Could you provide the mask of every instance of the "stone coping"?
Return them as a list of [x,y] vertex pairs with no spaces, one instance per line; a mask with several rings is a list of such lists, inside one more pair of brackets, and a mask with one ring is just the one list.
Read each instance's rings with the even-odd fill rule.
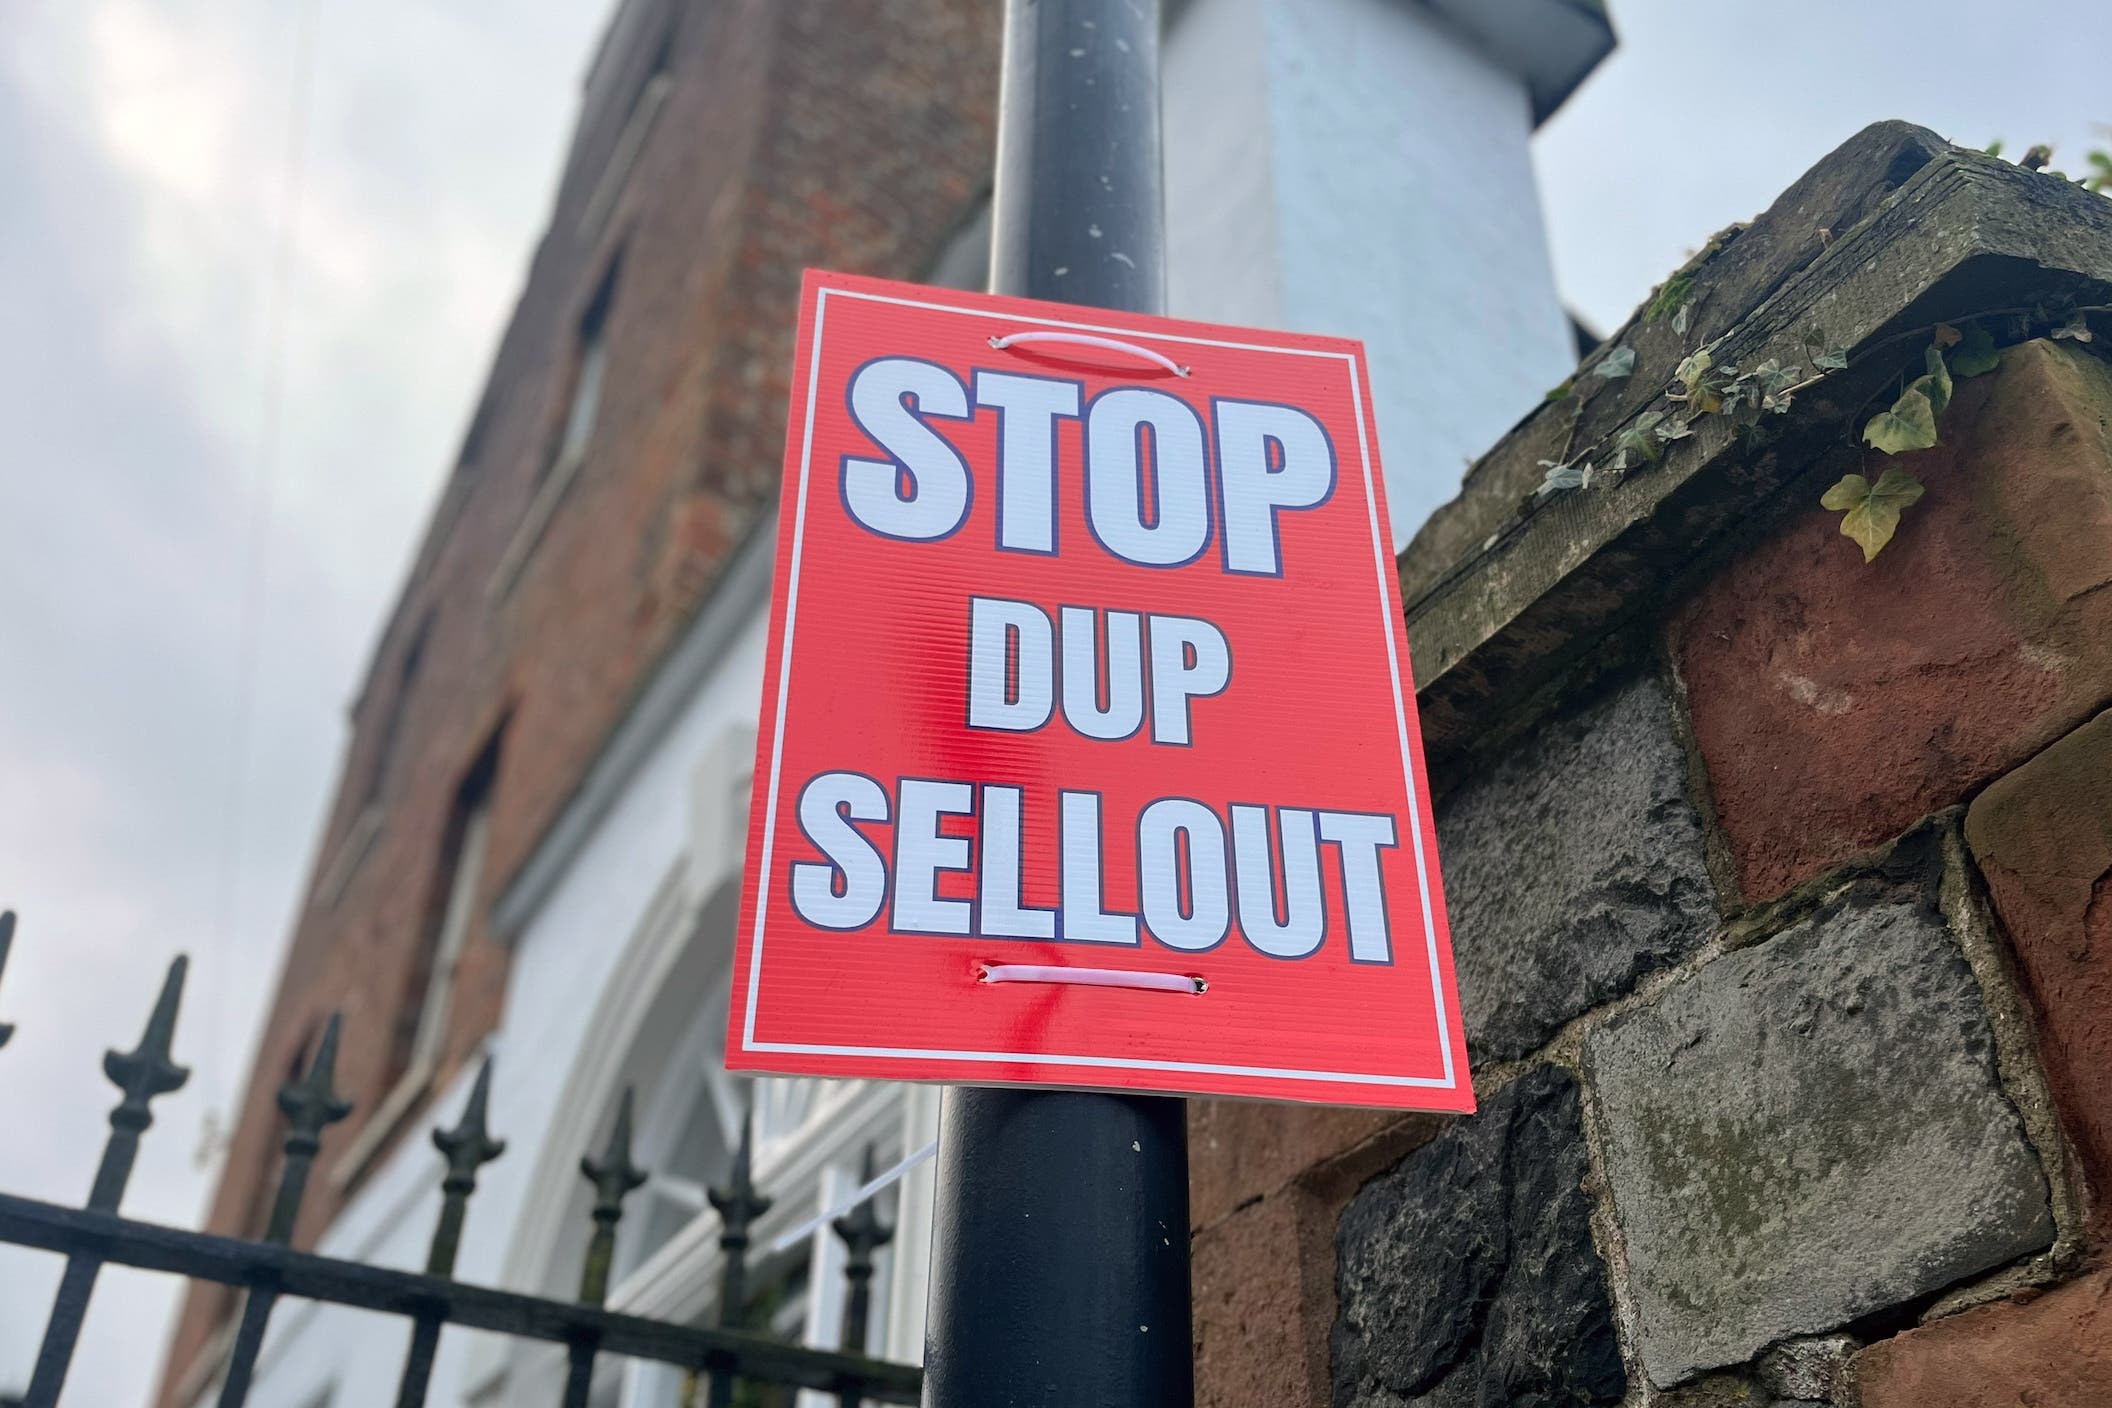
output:
[[[1860,422],[1925,346],[1917,331],[1943,321],[2065,298],[2103,304],[2112,285],[2112,199],[1945,141],[1914,125],[1889,121],[1866,128],[1820,162],[1751,223],[1722,232],[1581,366],[1566,395],[1549,397],[1469,470],[1459,496],[1438,510],[1398,558],[1426,748],[1441,784],[1467,756],[1504,736],[1503,718],[1522,714],[1601,654],[1626,625],[1653,615],[1730,544],[1817,496],[1839,475],[1861,467]],[[1851,364],[1800,395],[1792,411],[1751,444],[1722,416],[1698,418],[1692,437],[1668,445],[1660,463],[1535,503],[1542,465],[1606,440],[1653,404],[1686,353],[1709,344],[1717,362],[1806,364],[1805,330],[1816,325],[1851,353]],[[1614,382],[1590,374],[1609,348],[1625,344],[1637,353],[1633,375]],[[1686,335],[1673,331],[1675,309],[1688,308]]]

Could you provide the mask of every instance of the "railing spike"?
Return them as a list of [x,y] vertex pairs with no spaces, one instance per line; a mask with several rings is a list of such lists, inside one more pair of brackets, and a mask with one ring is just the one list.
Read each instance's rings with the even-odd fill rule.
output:
[[[634,1091],[628,1086],[623,1090],[607,1144],[599,1161],[590,1155],[581,1159],[581,1173],[596,1189],[591,1215],[595,1225],[583,1267],[579,1299],[587,1305],[600,1306],[605,1302],[613,1263],[616,1228],[621,1219],[623,1199],[646,1181],[646,1174],[632,1163],[631,1143]],[[570,1346],[566,1383],[560,1401],[562,1408],[583,1408],[588,1401],[597,1349],[595,1341],[581,1341]]]
[[[342,1026],[342,1013],[330,1014],[311,1062],[280,1088],[276,1099],[288,1122],[281,1178],[263,1240],[280,1245],[291,1245],[307,1181],[326,1126],[346,1118],[354,1106],[334,1091],[334,1072]],[[219,1408],[243,1408],[278,1292],[274,1283],[261,1282],[253,1286],[246,1297],[218,1400]]]
[[[429,1249],[426,1271],[430,1275],[451,1279],[458,1253],[468,1198],[475,1191],[477,1169],[504,1153],[505,1142],[490,1138],[487,1125],[492,1059],[487,1055],[479,1070],[468,1099],[453,1130],[433,1129],[431,1139],[448,1164],[442,1183],[443,1197],[440,1215]],[[399,1383],[397,1408],[424,1408],[443,1321],[439,1316],[425,1315],[416,1320]]]
[[487,1125],[492,1062],[488,1055],[480,1068],[460,1118],[452,1130],[434,1129],[431,1140],[448,1163],[442,1183],[443,1201],[441,1216],[429,1252],[427,1272],[439,1276],[451,1276],[459,1245],[468,1197],[475,1192],[477,1169],[503,1155],[506,1142],[490,1138]]
[[591,1213],[595,1227],[582,1277],[580,1300],[597,1306],[605,1300],[613,1257],[615,1230],[621,1218],[623,1200],[646,1181],[646,1174],[632,1163],[631,1142],[634,1090],[624,1088],[607,1143],[599,1161],[591,1156],[581,1158],[581,1174],[594,1186],[596,1195]]
[[[892,1238],[894,1230],[880,1221],[876,1205],[877,1197],[869,1197],[832,1222],[834,1232],[851,1247],[855,1259],[860,1245],[865,1245],[868,1251],[887,1244]],[[870,1182],[875,1174],[875,1148],[869,1144],[864,1149],[861,1161],[860,1186]]]
[[130,1175],[140,1136],[152,1123],[151,1100],[182,1088],[190,1073],[171,1059],[171,1050],[189,961],[181,954],[172,961],[139,1043],[130,1052],[106,1051],[103,1064],[106,1075],[121,1091],[122,1099],[109,1118],[112,1129],[87,1207],[92,1210],[116,1212]]
[[727,1235],[739,1235],[738,1249],[746,1250],[746,1231],[771,1205],[771,1200],[758,1194],[753,1181],[752,1147],[753,1143],[753,1115],[751,1109],[744,1112],[741,1133],[725,1186],[707,1189],[707,1198],[723,1219],[722,1246],[727,1245]]
[[[870,1316],[871,1284],[875,1271],[874,1253],[891,1242],[896,1230],[881,1221],[874,1197],[869,1197],[832,1223],[833,1231],[845,1245],[848,1254],[844,1270],[847,1292],[841,1346],[846,1352],[864,1353]],[[860,1187],[873,1181],[876,1149],[870,1143],[864,1149],[861,1164]],[[856,1408],[861,1396],[848,1390],[840,1399],[840,1408]]]
[[737,1146],[734,1168],[734,1177],[742,1184],[748,1184],[752,1176],[752,1154],[754,1119],[753,1100],[744,1106],[740,1137]]
[[309,1174],[320,1147],[323,1128],[348,1116],[354,1106],[335,1092],[334,1074],[342,1027],[342,1013],[333,1013],[327,1020],[312,1060],[279,1089],[276,1100],[289,1125],[283,1143],[286,1162],[264,1240],[284,1244],[291,1242]]
[[[12,943],[16,922],[15,913],[11,910],[0,911],[0,977],[3,977]],[[14,1028],[11,1024],[0,1023],[0,1047],[4,1047],[12,1036]]]
[[107,1077],[123,1091],[124,1101],[120,1108],[125,1122],[142,1130],[152,1123],[148,1103],[154,1097],[180,1089],[188,1079],[189,1071],[171,1060],[174,1033],[187,974],[188,958],[180,954],[172,961],[138,1044],[130,1052],[106,1051],[103,1064]]
[[[109,1116],[110,1131],[85,1208],[92,1212],[117,1214],[134,1166],[142,1133],[152,1125],[151,1100],[181,1088],[190,1074],[170,1057],[187,969],[187,958],[179,955],[171,964],[139,1043],[131,1052],[106,1051],[103,1065],[108,1078],[119,1087],[123,1097]],[[26,1403],[35,1408],[53,1408],[65,1379],[102,1263],[98,1257],[80,1254],[69,1257],[39,1351]],[[13,930],[12,912],[0,917],[0,961]]]
[[[752,1178],[753,1095],[744,1109],[740,1136],[725,1186],[707,1188],[707,1198],[721,1218],[720,1244],[722,1263],[718,1318],[721,1328],[738,1328],[746,1311],[746,1260],[752,1224],[772,1206],[772,1200],[759,1194]],[[708,1408],[731,1408],[734,1381],[729,1369],[724,1365],[710,1366],[707,1400]]]

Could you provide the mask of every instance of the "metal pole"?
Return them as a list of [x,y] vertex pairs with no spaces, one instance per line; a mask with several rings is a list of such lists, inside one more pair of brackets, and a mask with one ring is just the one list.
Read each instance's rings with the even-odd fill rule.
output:
[[[947,1091],[943,1104],[925,1395],[926,1408],[1185,1408],[1193,1403],[1185,1107],[1178,1099],[1053,1091],[960,1088]],[[1158,0],[1008,0],[993,213],[992,291],[1139,312],[1161,312],[1164,286],[1158,80],[1160,22]]]

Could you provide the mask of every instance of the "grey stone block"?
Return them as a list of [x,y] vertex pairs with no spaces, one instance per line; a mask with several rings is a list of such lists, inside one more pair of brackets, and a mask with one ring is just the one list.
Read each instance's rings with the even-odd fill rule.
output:
[[1830,1330],[2048,1245],[2054,1233],[2043,1174],[2014,1109],[1997,1084],[1989,1026],[1974,978],[1938,913],[1917,900],[1861,893],[1759,946],[1718,959],[1647,1007],[1596,1032],[1585,1044],[1586,1068],[1605,1115],[1607,1167],[1640,1322],[1640,1350],[1651,1379],[1668,1386],[1704,1369],[1741,1363],[1777,1339]]
[[1471,1058],[1475,1064],[1516,1058],[1538,1048],[1567,1021],[1631,989],[1639,976],[1691,952],[1713,928],[1717,914],[1704,860],[1701,824],[1685,793],[1686,762],[1673,734],[1669,689],[1655,674],[1643,674],[1580,712],[1545,724],[1495,767],[1448,798],[1437,814],[1447,902]]
[[1523,1408],[1617,1403],[1626,1387],[1603,1264],[1591,1240],[1579,1095],[1574,1079],[1558,1068],[1542,1067],[1526,1074],[1358,1193],[1337,1228],[1338,1312],[1333,1332],[1334,1400],[1342,1408],[1475,1408],[1496,1404]]

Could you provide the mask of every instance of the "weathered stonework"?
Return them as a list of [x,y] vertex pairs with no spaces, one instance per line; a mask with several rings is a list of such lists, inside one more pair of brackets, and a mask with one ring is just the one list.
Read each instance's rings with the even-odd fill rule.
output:
[[2084,1408],[2102,1408],[2112,1401],[2112,1272],[2101,1272],[2031,1299],[1982,1307],[1874,1345],[1859,1358],[1858,1373],[1862,1408]]
[[2018,764],[2112,700],[2112,382],[2112,367],[2066,345],[2039,340],[2006,350],[1999,373],[1963,381],[1942,422],[1945,444],[1900,461],[1928,490],[1873,564],[1838,532],[1838,516],[1813,505],[1782,532],[1748,553],[1698,593],[1673,628],[1673,647],[1692,702],[1695,735],[1746,898],[1765,899],[1895,835]]
[[1976,983],[1954,938],[1928,902],[1865,884],[1763,945],[1728,955],[1585,1041],[1586,1068],[1604,1119],[1607,1170],[1628,1262],[1642,1357],[1653,1382],[1669,1386],[1703,1370],[1742,1363],[1776,1340],[1833,1329],[2048,1245],[2055,1234],[2043,1174],[2014,1109],[1997,1084],[1990,1030]]
[[1769,1350],[1756,1365],[1758,1379],[1782,1400],[1831,1403],[1853,1400],[1855,1358],[1863,1343],[1850,1334],[1836,1334],[1788,1340]]
[[[1634,375],[1600,385],[1583,376],[1527,418],[1472,467],[1457,497],[1437,510],[1419,529],[1401,558],[1402,596],[1411,605],[1514,515],[1545,475],[1538,462],[1603,438],[1652,402],[1688,353],[1733,331],[1795,275],[1827,250],[1816,230],[1845,234],[1879,209],[1904,182],[1950,149],[1935,133],[1901,122],[1881,122],[1862,129],[1795,182],[1752,221],[1718,232],[1661,290],[1605,341],[1605,347],[1627,346],[1638,354]],[[1690,317],[1684,334],[1673,326],[1673,313],[1684,305]]]
[[1500,763],[1439,805],[1438,822],[1456,967],[1473,1063],[1515,1059],[1539,1047],[1566,1021],[1630,989],[1640,975],[1686,955],[1704,940],[1716,918],[1698,818],[1686,795],[1686,759],[1673,733],[1669,691],[1657,676],[1644,673],[1580,712],[1544,724]]
[[[1526,1155],[1518,1089],[1504,1091],[1362,1191],[1339,1227],[1334,1390],[1337,1405],[1584,1402],[1607,1390],[1671,1408],[1855,1402],[1854,1370],[1928,1354],[1933,1376],[1872,1377],[1865,1406],[2112,1403],[2112,1396],[2059,1358],[2098,1331],[2079,1294],[1953,1316],[1862,1353],[1859,1341],[2062,1269],[2046,1177],[2052,1127],[1999,956],[1959,868],[1919,881],[1912,844],[1843,892],[1759,906],[1912,829],[1933,812],[2006,797],[1997,780],[2112,703],[2112,376],[2072,343],[2010,346],[1998,375],[1960,381],[1940,450],[1909,463],[1930,488],[1878,563],[1868,567],[1815,500],[1833,476],[1860,469],[1860,409],[1915,369],[1931,324],[2066,298],[2098,305],[2112,276],[2112,201],[1895,124],[1853,138],[1750,227],[1718,237],[1674,282],[1690,337],[1646,311],[1613,339],[1637,355],[1629,379],[1594,378],[1592,362],[1471,471],[1461,498],[1434,518],[1400,563],[1432,775],[1470,780],[1438,807],[1470,1049],[1483,1072],[1560,1039],[1583,1044],[1603,1176],[1594,1223],[1620,1277],[1629,1364],[1662,1384],[1521,1383],[1501,1358],[1530,1319],[1539,1354],[1612,1341],[1549,1327],[1543,1307],[1578,1264],[1551,1253],[1516,1275]],[[2112,869],[2065,799],[2060,816],[1985,816],[1973,844],[2030,982],[2080,1009],[2112,1007],[2086,962],[2100,878]],[[1710,343],[1719,363],[1800,362],[1815,323],[1852,358],[1757,437],[1708,416],[1653,464],[1572,492],[1540,493],[1547,458],[1600,457],[1694,346]],[[1702,877],[1699,828],[1660,830],[1686,806],[1671,709],[1616,693],[1575,711],[1587,675],[1618,676],[1608,643],[1667,626],[1722,826],[1710,843],[1738,879],[1733,926],[1718,929]],[[1942,1345],[1994,1314],[2046,1319],[2033,1363],[1981,1375]],[[1545,703],[1567,710],[1485,773],[1464,773]],[[1304,1187],[1281,1155],[1237,1141],[1256,1182]],[[1662,753],[1620,735],[1629,708],[1661,718]],[[2061,967],[2024,955],[2034,928],[2067,936]],[[2077,1081],[2053,1076],[2079,1140]],[[1609,1024],[1587,1013],[1643,989]],[[2061,1064],[2064,1039],[2045,1021],[2047,1063]]]
[[[1334,1315],[1332,1231],[1336,1209],[1296,1189],[1252,1203],[1195,1235],[1192,1248],[1193,1318],[1197,1363],[1196,1408],[1318,1408],[1329,1400],[1327,1327]],[[1255,1275],[1258,1267],[1273,1268],[1275,1275]]]
[[1477,1408],[1481,1405],[1586,1405],[1615,1403],[1626,1390],[1604,1267],[1591,1239],[1578,1088],[1560,1068],[1540,1066],[1489,1098],[1475,1117],[1458,1123],[1365,1188],[1344,1213],[1337,1233],[1339,1313],[1333,1337],[1334,1400],[1338,1408]]
[[1987,883],[2036,1007],[2048,1082],[2096,1194],[2098,1225],[2112,1224],[2112,712],[2099,716],[1984,790],[1967,812],[1966,838]]
[[[1594,658],[1622,624],[1658,618],[1666,599],[1719,570],[1710,548],[1814,504],[1831,478],[1865,467],[1855,439],[1864,406],[1921,369],[1912,330],[2005,308],[2058,302],[2100,304],[2112,279],[2112,203],[2075,185],[1898,124],[1877,124],[1827,158],[1759,223],[1732,239],[1719,238],[1682,276],[1681,308],[1693,312],[1686,340],[1663,325],[1664,311],[1646,312],[1614,338],[1638,354],[1633,374],[1609,389],[1587,364],[1567,395],[1541,405],[1470,472],[1460,500],[1411,545],[1401,567],[1425,744],[1437,770],[1484,742],[1490,721]],[[1604,467],[1610,428],[1628,419],[1688,352],[1707,340],[1717,364],[1806,363],[1804,335],[1815,324],[1850,351],[1850,365],[1804,394],[1756,440],[1719,416],[1704,416],[1649,469],[1596,477],[1589,488],[1541,495],[1542,459],[1584,455]]]
[[1337,1108],[1300,1104],[1195,1099],[1188,1102],[1188,1130],[1191,1154],[1190,1213],[1193,1228],[1204,1229],[1261,1196],[1273,1193],[1314,1170],[1346,1160],[1363,1167],[1344,1170],[1358,1182],[1432,1136],[1448,1117],[1363,1108]]

